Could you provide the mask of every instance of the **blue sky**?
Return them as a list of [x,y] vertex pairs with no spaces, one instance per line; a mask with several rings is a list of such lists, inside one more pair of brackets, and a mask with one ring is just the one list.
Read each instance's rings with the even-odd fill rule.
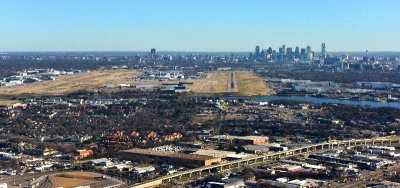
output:
[[367,49],[371,51],[400,51],[400,0],[394,0],[214,0],[34,0],[0,0],[0,51],[147,51],[153,47],[161,51],[252,51],[256,45],[266,48],[270,46],[277,48],[283,44],[302,47],[309,44],[318,52],[321,43],[325,41],[328,51],[363,51]]

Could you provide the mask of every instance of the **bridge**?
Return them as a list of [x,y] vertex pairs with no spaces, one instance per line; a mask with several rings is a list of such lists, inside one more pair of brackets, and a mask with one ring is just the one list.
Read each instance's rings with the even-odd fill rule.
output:
[[394,136],[388,137],[383,137],[368,139],[358,139],[334,141],[313,144],[284,151],[277,152],[269,154],[262,155],[251,157],[233,161],[223,162],[218,164],[200,167],[179,172],[143,182],[135,184],[128,187],[139,188],[153,187],[161,184],[165,181],[169,181],[172,179],[180,179],[184,176],[192,177],[193,174],[201,174],[206,172],[211,173],[212,170],[217,170],[221,172],[227,170],[234,168],[238,168],[242,166],[245,166],[263,163],[267,161],[275,160],[286,157],[299,155],[303,154],[312,153],[325,150],[342,148],[345,147],[367,146],[368,145],[372,146],[377,145],[383,145],[400,144],[400,137]]

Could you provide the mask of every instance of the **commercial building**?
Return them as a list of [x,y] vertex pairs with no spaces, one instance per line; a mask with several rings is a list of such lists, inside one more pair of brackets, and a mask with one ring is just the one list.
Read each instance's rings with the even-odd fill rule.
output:
[[84,149],[82,150],[77,150],[77,154],[74,158],[78,160],[78,159],[82,159],[89,156],[93,154],[93,151],[89,149]]
[[326,50],[326,46],[325,43],[322,43],[321,46],[321,56],[322,58],[326,58],[327,56]]
[[155,171],[155,167],[151,166],[145,166],[143,167],[134,167],[133,169],[135,173],[140,174],[151,172]]
[[255,51],[255,57],[256,59],[260,57],[260,46],[256,46]]
[[156,49],[154,48],[152,48],[150,52],[150,57],[151,59],[155,59],[156,55]]
[[274,169],[278,171],[289,172],[299,172],[303,170],[303,167],[302,167],[298,165],[282,164],[284,165],[281,165],[275,168]]
[[211,163],[216,163],[221,162],[221,158],[219,157],[206,156],[202,155],[189,154],[173,152],[169,152],[159,151],[147,149],[132,149],[122,152],[125,154],[129,157],[144,157],[153,159],[159,161],[163,162],[189,166],[207,166],[213,164]]
[[234,143],[241,144],[245,145],[250,144],[254,145],[259,144],[267,143],[269,142],[269,138],[266,136],[239,136],[221,135],[215,135],[217,136],[210,137],[209,140],[213,142],[224,143]]
[[353,85],[356,87],[364,88],[377,89],[388,89],[392,88],[393,84],[394,85],[393,83],[385,82],[355,82]]
[[258,154],[268,153],[269,152],[269,148],[268,146],[260,145],[247,145],[243,146],[243,147],[247,153]]

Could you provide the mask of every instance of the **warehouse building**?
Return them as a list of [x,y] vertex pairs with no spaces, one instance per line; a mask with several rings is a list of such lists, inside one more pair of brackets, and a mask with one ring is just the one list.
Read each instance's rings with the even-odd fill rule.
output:
[[149,158],[162,162],[164,162],[169,164],[173,164],[189,166],[207,166],[212,164],[221,162],[221,158],[219,157],[206,156],[202,155],[188,154],[173,152],[169,152],[159,151],[147,149],[132,149],[122,152],[125,154],[129,157],[142,157]]

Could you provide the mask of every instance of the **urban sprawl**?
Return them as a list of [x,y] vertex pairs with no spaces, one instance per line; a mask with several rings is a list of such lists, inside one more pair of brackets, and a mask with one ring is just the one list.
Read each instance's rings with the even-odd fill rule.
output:
[[328,52],[328,46],[323,43],[317,53],[309,46],[292,48],[284,45],[276,49],[256,46],[253,53],[203,52],[158,52],[154,48],[148,52],[18,52],[0,53],[0,187],[198,187],[282,187],[293,188],[330,187],[400,187],[400,109],[400,54],[385,52]]

